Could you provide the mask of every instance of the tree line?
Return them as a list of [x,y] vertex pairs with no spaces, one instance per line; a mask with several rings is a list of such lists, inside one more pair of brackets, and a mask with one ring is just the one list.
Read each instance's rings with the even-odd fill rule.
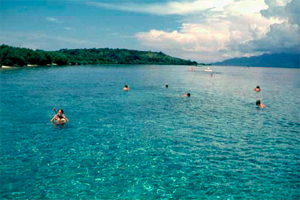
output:
[[99,48],[85,49],[62,49],[58,51],[49,51],[26,49],[28,48],[13,47],[6,45],[0,45],[0,65],[15,66],[26,66],[30,64],[33,65],[50,65],[54,63],[58,65],[75,65],[98,64],[145,64],[168,65],[197,65],[197,62],[173,57],[167,55],[161,52],[142,51],[122,49]]

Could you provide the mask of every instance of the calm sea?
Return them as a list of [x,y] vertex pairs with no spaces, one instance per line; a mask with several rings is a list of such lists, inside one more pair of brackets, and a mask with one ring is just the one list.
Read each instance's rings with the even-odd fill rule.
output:
[[[204,72],[205,67],[194,67],[195,71],[191,72],[187,66],[160,66],[101,65],[97,66],[46,67],[0,70],[1,90],[1,152],[0,156],[1,178],[1,199],[171,199],[300,199],[300,69],[229,67],[213,67],[213,78],[210,72]],[[70,122],[63,126],[55,126],[49,122],[54,114],[52,107],[62,108]],[[261,110],[255,106],[255,101],[260,97],[267,108]],[[127,92],[121,90],[126,83],[132,89]],[[255,93],[254,88],[259,85],[263,91]],[[182,96],[187,92],[191,93],[190,99]],[[164,88],[165,83],[170,88]]]

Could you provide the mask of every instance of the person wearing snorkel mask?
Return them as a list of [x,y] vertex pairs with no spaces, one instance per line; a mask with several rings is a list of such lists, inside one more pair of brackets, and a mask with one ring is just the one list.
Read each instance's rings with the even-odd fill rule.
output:
[[51,122],[58,121],[64,121],[68,122],[69,121],[64,114],[64,111],[61,109],[59,109],[55,115],[51,120]]

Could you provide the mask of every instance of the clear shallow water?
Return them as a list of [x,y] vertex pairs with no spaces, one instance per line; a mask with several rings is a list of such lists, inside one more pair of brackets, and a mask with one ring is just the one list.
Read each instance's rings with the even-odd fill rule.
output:
[[[300,101],[300,69],[222,67],[213,67],[214,78],[204,71],[204,66],[191,73],[186,66],[78,66],[68,67],[9,69],[0,69],[1,91],[1,155],[1,199],[57,199],[83,198],[88,199],[171,199],[299,199],[300,175]],[[52,107],[63,108],[70,121],[66,126],[54,126],[49,122],[53,115]],[[257,109],[254,101],[260,97],[266,105],[266,109]],[[129,84],[131,91],[125,93],[122,89],[125,83]],[[263,90],[257,94],[253,90],[258,84]],[[191,98],[182,97],[188,90],[191,94]],[[164,88],[164,84],[169,84],[169,89]]]

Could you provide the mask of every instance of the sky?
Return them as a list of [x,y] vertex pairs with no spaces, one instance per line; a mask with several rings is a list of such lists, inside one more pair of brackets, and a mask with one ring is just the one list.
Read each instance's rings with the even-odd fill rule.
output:
[[0,44],[5,44],[13,46],[47,50],[58,50],[64,48],[122,48],[149,51],[161,51],[172,56],[207,63],[215,62],[236,57],[260,55],[264,53],[300,53],[300,0],[58,0],[0,0]]

